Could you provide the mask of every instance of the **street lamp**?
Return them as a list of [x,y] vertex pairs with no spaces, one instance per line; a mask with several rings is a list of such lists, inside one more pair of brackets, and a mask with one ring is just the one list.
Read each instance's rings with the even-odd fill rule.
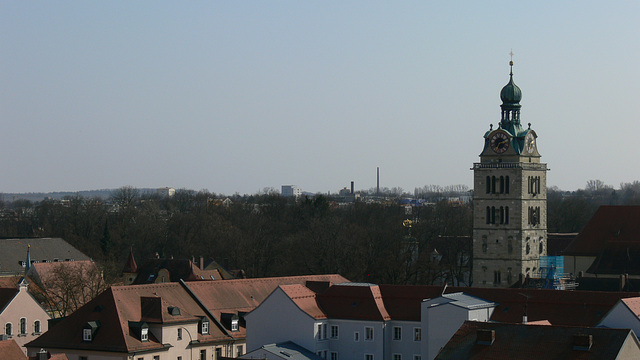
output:
[[193,349],[192,347],[193,339],[188,329],[184,327],[180,327],[179,329],[184,329],[187,333],[189,335],[190,341],[189,345],[190,349],[190,360],[193,360]]

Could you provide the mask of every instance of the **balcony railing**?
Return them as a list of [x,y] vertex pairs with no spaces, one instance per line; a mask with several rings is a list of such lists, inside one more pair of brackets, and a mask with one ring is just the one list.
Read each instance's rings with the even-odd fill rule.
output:
[[494,162],[492,163],[474,163],[472,170],[477,169],[495,169],[500,168],[505,169],[512,168],[516,169],[533,170],[547,170],[547,164],[543,163],[532,163],[510,162]]

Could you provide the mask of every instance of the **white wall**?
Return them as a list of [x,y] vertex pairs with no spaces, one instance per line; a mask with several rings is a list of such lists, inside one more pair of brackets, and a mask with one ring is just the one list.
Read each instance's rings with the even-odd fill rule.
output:
[[286,294],[279,288],[278,288],[270,295],[256,308],[245,316],[247,324],[247,332],[246,341],[247,345],[246,352],[255,350],[266,344],[277,343],[288,341],[292,341],[309,350],[315,352],[316,343],[315,338],[315,325],[316,321],[307,314],[300,310]]
[[605,316],[600,322],[597,326],[602,326],[610,328],[628,328],[633,330],[635,334],[640,334],[640,320],[620,299],[615,306]]

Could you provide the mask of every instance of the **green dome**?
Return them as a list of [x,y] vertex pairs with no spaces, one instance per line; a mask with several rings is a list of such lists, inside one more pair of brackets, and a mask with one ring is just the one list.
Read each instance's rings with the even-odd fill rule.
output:
[[514,105],[519,103],[522,97],[522,93],[520,88],[514,83],[513,78],[513,74],[511,71],[510,75],[510,79],[509,83],[502,88],[500,95],[501,101],[502,99],[503,104],[508,104],[506,105],[512,104]]

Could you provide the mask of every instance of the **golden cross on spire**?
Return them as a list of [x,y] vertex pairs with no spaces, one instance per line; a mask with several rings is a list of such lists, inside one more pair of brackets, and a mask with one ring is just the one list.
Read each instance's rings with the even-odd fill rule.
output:
[[513,56],[514,54],[511,48],[510,54],[509,52],[510,56],[511,59],[509,64],[511,65],[509,66],[513,66]]

